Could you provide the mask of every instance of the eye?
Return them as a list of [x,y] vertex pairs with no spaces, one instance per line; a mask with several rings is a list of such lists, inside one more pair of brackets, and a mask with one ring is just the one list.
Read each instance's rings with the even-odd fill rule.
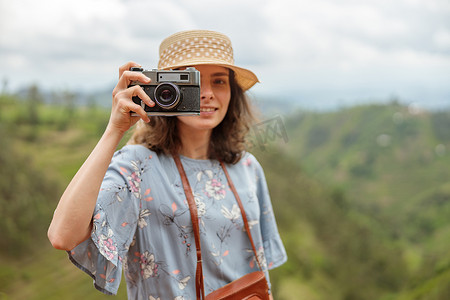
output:
[[213,83],[219,85],[226,85],[228,83],[227,80],[226,80],[222,78],[216,78],[218,79],[214,79]]

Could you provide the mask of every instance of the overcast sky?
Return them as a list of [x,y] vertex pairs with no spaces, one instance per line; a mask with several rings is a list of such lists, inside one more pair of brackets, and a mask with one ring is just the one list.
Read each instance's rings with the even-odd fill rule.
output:
[[237,64],[251,69],[259,76],[261,83],[251,90],[253,94],[260,97],[267,95],[280,99],[295,100],[310,107],[320,107],[328,105],[343,105],[372,100],[382,101],[395,97],[427,107],[450,105],[450,0],[228,0],[224,1],[204,0],[183,1],[179,0],[150,1],[138,0],[79,0],[73,1],[51,0],[0,0],[0,80],[8,82],[9,91],[37,82],[42,88],[55,89],[89,90],[111,88],[116,81],[118,67],[131,59],[149,68],[157,66],[159,44],[164,37],[181,30],[194,29],[207,29],[221,31],[232,39]]

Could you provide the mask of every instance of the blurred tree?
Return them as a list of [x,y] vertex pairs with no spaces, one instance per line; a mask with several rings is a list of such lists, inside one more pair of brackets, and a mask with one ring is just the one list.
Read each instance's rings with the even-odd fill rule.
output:
[[64,90],[61,95],[63,104],[65,108],[68,120],[74,117],[74,115],[76,108],[76,95],[75,93],[68,90]]
[[28,122],[32,125],[37,125],[39,122],[39,107],[41,103],[42,105],[43,100],[43,96],[37,84],[33,84],[28,88],[27,95],[27,104],[28,104],[26,108],[28,112]]
[[12,256],[17,256],[24,253],[32,247],[35,242],[41,242],[47,228],[52,213],[50,207],[52,207],[59,194],[61,189],[59,183],[50,179],[45,171],[36,167],[31,157],[25,154],[14,146],[12,133],[4,127],[0,125],[0,134],[2,141],[2,147],[0,147],[0,190],[0,230],[1,234],[0,245],[0,254],[4,254]]
[[2,86],[1,95],[7,95],[8,93],[8,86],[9,82],[7,78],[5,76],[2,81]]
[[438,140],[444,142],[449,142],[450,140],[450,112],[437,112],[432,115],[432,119],[431,119],[434,132]]

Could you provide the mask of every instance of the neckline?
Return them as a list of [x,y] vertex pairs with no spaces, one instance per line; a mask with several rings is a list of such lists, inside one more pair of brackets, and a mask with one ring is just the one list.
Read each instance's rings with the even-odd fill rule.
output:
[[181,160],[186,161],[194,162],[199,163],[211,163],[217,160],[209,159],[196,159],[192,158],[179,154]]

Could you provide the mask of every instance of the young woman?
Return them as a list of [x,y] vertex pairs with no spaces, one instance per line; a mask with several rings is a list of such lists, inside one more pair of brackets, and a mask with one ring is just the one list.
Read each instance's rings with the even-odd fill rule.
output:
[[[219,162],[224,162],[244,206],[259,259],[269,282],[268,271],[287,261],[286,253],[278,233],[262,168],[253,155],[245,151],[245,136],[253,122],[251,107],[244,93],[259,80],[252,72],[234,65],[231,41],[224,35],[213,31],[196,30],[177,33],[164,40],[160,47],[159,69],[180,69],[193,66],[201,73],[201,116],[149,117],[142,108],[131,100],[136,95],[149,106],[156,105],[139,86],[128,87],[133,80],[148,84],[149,80],[143,73],[130,71],[130,67],[139,67],[131,61],[119,69],[119,80],[114,90],[111,115],[106,130],[95,148],[69,184],[61,198],[48,231],[49,238],[54,248],[68,250],[70,261],[93,277],[95,287],[106,294],[117,293],[123,269],[126,281],[129,299],[196,299],[195,274],[197,261],[192,223],[181,179],[172,154],[179,155],[194,195],[198,213],[202,251],[204,286],[207,294],[244,275],[258,269],[248,236],[244,229],[241,213]],[[116,148],[126,132],[139,121],[127,146],[116,152]],[[136,112],[138,116],[132,116],[130,112]]]

